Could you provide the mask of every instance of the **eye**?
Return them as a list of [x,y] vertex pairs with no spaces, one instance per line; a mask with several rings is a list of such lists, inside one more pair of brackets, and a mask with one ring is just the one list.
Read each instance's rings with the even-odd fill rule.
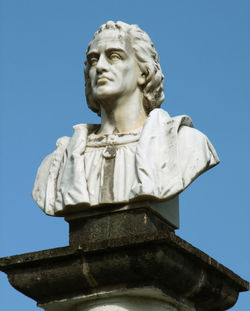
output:
[[114,61],[122,59],[120,55],[116,52],[111,52],[109,56],[110,59]]
[[91,66],[95,66],[97,64],[98,60],[96,57],[92,57],[90,60],[90,62]]
[[97,64],[98,60],[98,56],[96,55],[91,55],[88,57],[88,61],[91,66],[95,66]]

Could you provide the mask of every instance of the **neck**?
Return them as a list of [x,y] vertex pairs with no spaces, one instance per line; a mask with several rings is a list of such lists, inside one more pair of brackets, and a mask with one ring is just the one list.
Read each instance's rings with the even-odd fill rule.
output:
[[98,133],[100,135],[104,134],[121,133],[125,133],[137,128],[141,127],[144,123],[147,117],[147,115],[143,106],[143,96],[140,89],[132,94],[122,97],[117,100],[111,100],[107,101],[101,103],[101,127]]

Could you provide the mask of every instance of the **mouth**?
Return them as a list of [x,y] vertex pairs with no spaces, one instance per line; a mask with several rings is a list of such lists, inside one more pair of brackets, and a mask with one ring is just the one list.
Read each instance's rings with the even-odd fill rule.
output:
[[96,85],[97,84],[98,85],[102,85],[107,83],[107,82],[111,80],[107,77],[105,76],[99,76],[97,79]]

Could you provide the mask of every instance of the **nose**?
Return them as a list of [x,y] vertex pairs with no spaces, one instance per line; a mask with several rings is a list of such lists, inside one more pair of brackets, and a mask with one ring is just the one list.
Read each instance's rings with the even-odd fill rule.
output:
[[99,57],[96,67],[97,72],[100,73],[104,71],[107,71],[108,69],[108,63],[106,58],[105,55],[101,54]]

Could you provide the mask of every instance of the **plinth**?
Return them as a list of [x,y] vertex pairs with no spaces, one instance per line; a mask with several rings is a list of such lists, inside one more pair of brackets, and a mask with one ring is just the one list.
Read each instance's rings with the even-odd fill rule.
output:
[[0,259],[0,269],[6,273],[12,286],[24,294],[37,301],[38,305],[47,311],[161,311],[165,310],[174,311],[199,311],[226,310],[236,303],[239,293],[249,289],[249,283],[241,278],[206,254],[175,235],[174,228],[171,224],[147,205],[134,208],[121,208],[115,212],[108,211],[90,216],[83,213],[68,215],[65,219],[69,222],[70,246],[9,257]]

